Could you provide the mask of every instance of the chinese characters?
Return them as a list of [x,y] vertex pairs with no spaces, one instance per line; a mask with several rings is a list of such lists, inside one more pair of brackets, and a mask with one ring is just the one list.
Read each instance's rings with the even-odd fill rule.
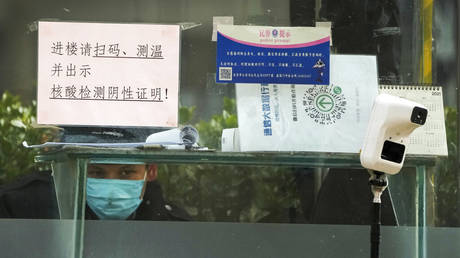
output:
[[262,124],[263,122],[263,128],[264,136],[272,136],[272,123],[271,116],[270,97],[269,86],[265,84],[261,84],[261,99],[262,107],[261,105],[263,118]]
[[79,85],[67,85],[53,84],[50,91],[49,99],[74,100],[92,100],[115,101],[135,101],[158,102],[163,102],[167,97],[167,89],[126,86],[111,86],[103,85],[99,86]]
[[91,75],[91,69],[90,65],[86,64],[79,65],[78,67],[74,64],[70,63],[66,65],[64,65],[60,63],[54,63],[54,64],[51,69],[51,76],[54,77],[59,77],[63,76],[70,77],[76,77],[77,75],[82,77],[86,77]]
[[135,59],[139,58],[150,59],[164,59],[164,48],[162,44],[151,43],[149,44],[138,44],[130,49],[132,51],[124,50],[121,48],[119,43],[102,43],[98,42],[94,43],[84,42],[68,42],[56,41],[51,43],[51,54],[61,56],[78,56],[100,58],[131,58]]
[[[125,50],[119,43],[92,43],[84,41],[80,42],[68,41],[69,42],[55,41],[51,43],[50,50],[51,55],[57,57],[51,68],[50,73],[51,78],[56,80],[50,89],[49,99],[72,100],[93,100],[116,101],[138,101],[163,102],[167,96],[167,89],[126,86],[100,85],[90,85],[90,83],[85,83],[85,79],[96,75],[94,68],[89,62],[81,63],[81,57],[87,58],[121,58],[144,59],[164,59],[164,51],[162,44],[138,44],[129,51]],[[66,81],[75,77],[75,83],[63,83],[59,79],[67,79]],[[75,62],[68,62],[69,58],[75,58]],[[58,62],[64,58],[67,62]]]

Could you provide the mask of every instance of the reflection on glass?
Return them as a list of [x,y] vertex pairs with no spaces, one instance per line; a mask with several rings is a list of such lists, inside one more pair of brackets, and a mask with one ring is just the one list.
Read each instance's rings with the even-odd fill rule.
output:
[[[2,99],[0,103],[0,148],[0,218],[31,218],[35,219],[74,218],[75,197],[79,193],[66,172],[53,178],[51,171],[31,172],[34,154],[18,147],[24,138],[33,144],[51,140],[31,126],[35,118],[36,81],[37,41],[36,20],[48,18],[63,20],[151,23],[174,23],[189,22],[200,25],[181,33],[181,120],[194,125],[201,124],[200,133],[209,132],[203,138],[206,146],[218,149],[222,128],[237,128],[236,110],[228,111],[235,96],[234,86],[215,83],[215,42],[211,42],[212,16],[233,16],[235,24],[271,26],[314,26],[315,21],[333,21],[333,51],[340,53],[377,55],[381,82],[420,83],[424,37],[420,33],[428,28],[430,61],[427,65],[434,83],[443,85],[449,150],[449,158],[440,161],[427,175],[427,202],[426,211],[428,225],[451,227],[460,225],[459,209],[458,132],[457,50],[458,10],[456,1],[436,1],[431,5],[421,5],[428,1],[396,0],[384,1],[346,1],[324,0],[198,1],[119,1],[110,5],[97,1],[30,1],[26,4],[15,0],[0,1],[0,71]],[[106,185],[104,180],[137,181],[131,199],[141,202],[127,218],[135,220],[186,220],[218,222],[319,223],[366,224],[370,197],[366,172],[334,169],[319,173],[308,168],[291,168],[278,166],[194,165],[159,164],[156,178],[151,178],[149,166],[130,167],[115,176],[102,165],[88,166],[88,182],[95,181],[94,189]],[[231,223],[177,223],[86,221],[84,253],[100,258],[109,254],[139,257],[154,253],[158,256],[191,257],[204,255],[203,250],[218,257],[228,254],[235,256],[254,253],[254,257],[336,256],[345,253],[351,257],[369,257],[363,246],[368,241],[368,226],[291,225]],[[72,257],[75,240],[66,241],[76,235],[74,220],[60,228],[65,221],[17,220],[0,220],[0,243],[7,247],[0,252],[0,256],[25,257],[31,254],[31,247],[44,257]],[[411,167],[390,179],[391,200],[387,198],[388,219],[382,218],[384,224],[394,225],[396,216],[400,225],[416,226],[417,206],[421,205],[417,196],[416,173]],[[420,228],[389,227],[383,230],[383,249],[388,257],[416,257],[416,245],[425,244],[414,237]],[[448,257],[459,253],[458,245],[459,231],[443,228],[427,229],[427,257]],[[59,214],[55,189],[59,189],[61,201],[66,204]],[[99,218],[87,204],[85,210],[87,219]],[[57,248],[63,251],[55,256],[46,252]],[[432,8],[432,20],[422,19]],[[100,253],[91,248],[91,244],[99,248]]]
[[[344,224],[366,225],[370,222],[369,209],[372,199],[370,189],[368,185],[368,173],[363,169],[331,169],[327,172],[318,173],[313,168],[291,167],[229,166],[201,165],[197,166],[183,165],[161,165],[158,179],[164,188],[166,197],[178,204],[192,216],[193,220],[204,221],[231,222],[297,223]],[[397,225],[396,217],[388,191],[383,196],[382,220],[384,225]]]

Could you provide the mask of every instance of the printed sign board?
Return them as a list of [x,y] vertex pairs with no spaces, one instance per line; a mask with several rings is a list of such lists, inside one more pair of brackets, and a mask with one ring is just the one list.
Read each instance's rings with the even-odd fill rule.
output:
[[236,84],[239,141],[240,151],[303,151],[326,152],[358,153],[362,145],[367,126],[372,105],[378,90],[376,57],[371,56],[331,55],[331,85],[317,85],[243,84]]
[[179,56],[180,38],[180,27],[176,25],[130,24],[59,22],[40,21],[38,35],[38,78],[37,115],[39,124],[112,126],[137,126],[176,127],[178,123]]
[[216,83],[257,83],[290,84],[306,84],[329,85],[330,28],[321,27],[271,27],[249,26],[217,25],[217,36]]

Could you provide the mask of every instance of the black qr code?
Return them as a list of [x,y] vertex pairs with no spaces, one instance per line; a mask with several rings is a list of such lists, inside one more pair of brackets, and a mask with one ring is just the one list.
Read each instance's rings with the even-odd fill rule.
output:
[[232,79],[232,67],[220,67],[219,70],[219,79],[222,80],[226,80],[231,81]]

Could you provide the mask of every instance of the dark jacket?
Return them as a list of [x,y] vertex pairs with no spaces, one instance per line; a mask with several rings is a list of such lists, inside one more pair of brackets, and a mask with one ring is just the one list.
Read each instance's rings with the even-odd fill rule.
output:
[[[28,174],[12,183],[0,187],[0,218],[42,219],[58,219],[59,215],[53,179],[50,171],[40,171]],[[170,203],[164,200],[160,185],[156,182],[148,182],[142,203],[136,211],[129,219],[138,220],[175,220],[184,221],[192,219],[185,211]],[[85,215],[87,219],[97,219],[97,217],[87,206]]]
[[8,184],[0,186],[0,218],[41,219],[55,219],[59,218],[58,210],[52,177],[50,171],[35,171],[37,172],[30,173]]
[[[367,225],[371,223],[371,219],[372,195],[369,183],[369,175],[365,169],[346,169],[332,168],[328,173],[321,186],[312,215],[312,223],[317,224],[340,224]],[[386,189],[381,196],[382,203],[381,214],[382,225],[398,225],[397,220],[391,198],[389,194],[389,189]]]

